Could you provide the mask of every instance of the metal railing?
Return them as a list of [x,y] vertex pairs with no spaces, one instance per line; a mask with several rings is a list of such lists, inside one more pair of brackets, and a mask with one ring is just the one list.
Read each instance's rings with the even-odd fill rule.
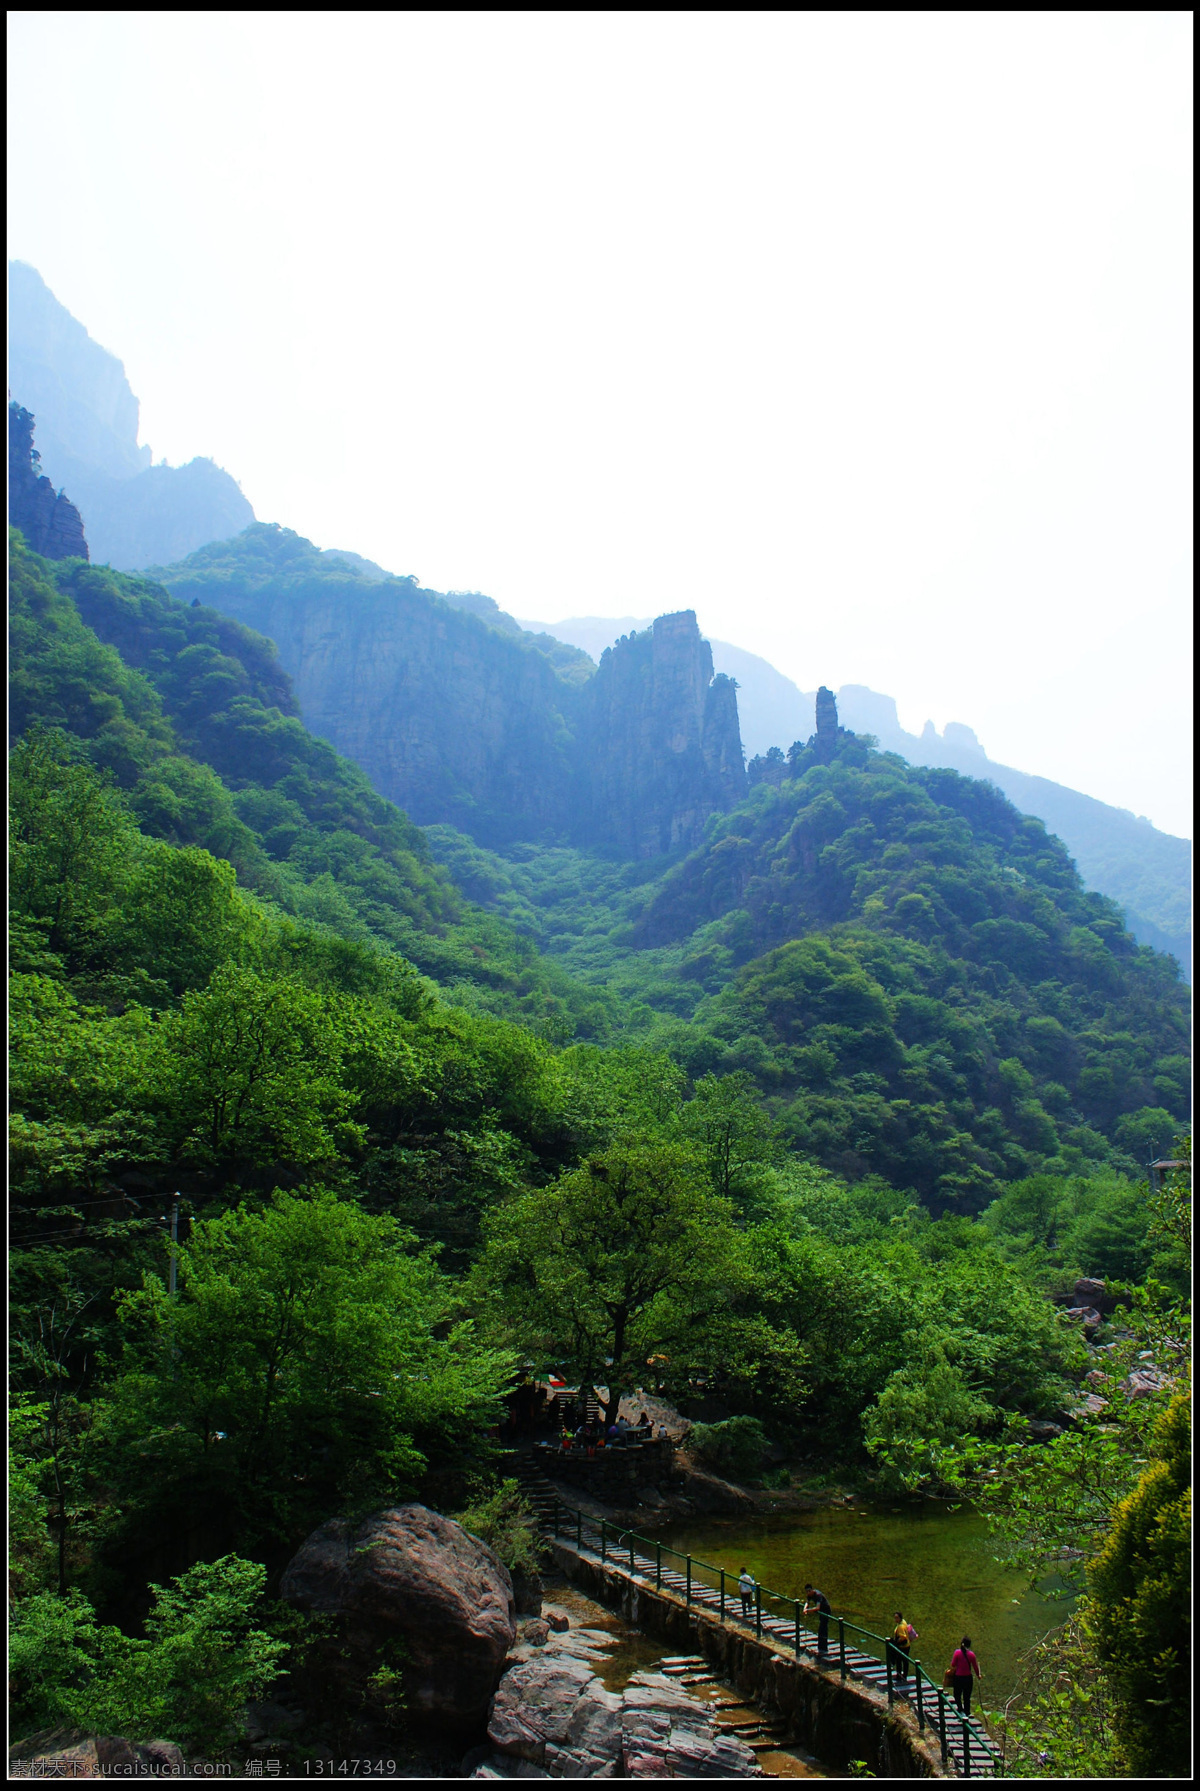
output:
[[755,1583],[752,1593],[742,1594],[736,1574],[604,1519],[593,1518],[555,1499],[552,1519],[554,1537],[598,1553],[601,1561],[654,1583],[655,1587],[716,1613],[720,1620],[751,1628],[756,1636],[812,1658],[822,1667],[875,1684],[883,1676],[889,1708],[902,1697],[915,1709],[919,1734],[929,1729],[937,1738],[943,1767],[952,1761],[963,1777],[1003,1774],[1003,1756],[990,1735],[949,1701],[943,1686],[887,1639],[834,1614],[818,1616],[815,1633],[804,1626],[805,1600],[780,1594]]

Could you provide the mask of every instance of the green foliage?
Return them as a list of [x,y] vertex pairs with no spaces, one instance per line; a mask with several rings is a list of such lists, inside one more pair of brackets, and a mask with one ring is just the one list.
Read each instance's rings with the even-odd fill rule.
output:
[[536,1515],[515,1479],[504,1479],[490,1492],[480,1491],[469,1506],[454,1514],[457,1522],[491,1548],[511,1574],[530,1576],[537,1573],[541,1552]]
[[1190,1752],[1189,1690],[1190,1686],[1190,1410],[1187,1396],[1179,1393],[1162,1414],[1149,1446],[1153,1459],[1130,1494],[1117,1506],[1106,1543],[1090,1568],[1089,1630],[1115,1696],[1114,1725],[1134,1776],[1187,1776]]
[[[196,1523],[237,1526],[237,1534],[260,1540],[301,1535],[331,1509],[412,1496],[426,1463],[465,1455],[493,1417],[511,1357],[478,1344],[471,1322],[457,1317],[454,1288],[389,1217],[364,1214],[355,1204],[319,1190],[300,1195],[278,1194],[260,1212],[242,1208],[198,1224],[179,1254],[180,1293],[173,1302],[157,1275],[120,1304],[126,1340],[123,1362],[102,1416],[107,1472],[127,1489],[129,1522],[146,1523],[148,1512],[189,1512]],[[136,1474],[124,1467],[133,1452]]]
[[1116,1735],[1114,1700],[1107,1678],[1097,1659],[1083,1612],[1076,1612],[1059,1628],[1042,1640],[1022,1661],[1020,1682],[1004,1716],[1004,1752],[1009,1776],[1040,1778],[1106,1780],[1125,1776],[1128,1768]]
[[689,1442],[698,1460],[719,1470],[743,1478],[751,1477],[760,1470],[768,1449],[766,1434],[760,1420],[747,1415],[742,1415],[710,1424],[697,1423],[692,1427]]
[[[601,991],[584,989],[498,918],[469,907],[432,861],[422,833],[374,791],[365,775],[302,727],[290,687],[268,641],[210,609],[183,604],[146,578],[115,573],[109,568],[39,560],[16,536],[10,567],[12,670],[11,739],[40,727],[70,736],[75,754],[111,776],[127,802],[109,806],[112,814],[173,846],[198,846],[232,864],[242,884],[293,917],[357,942],[375,942],[400,953],[477,1011],[517,1015],[554,1038],[606,1036],[612,1024],[612,1004]],[[83,920],[105,892],[103,852],[89,864],[79,851],[79,827],[104,824],[83,814],[72,827],[44,826],[42,839],[90,872],[78,897],[69,878],[67,899],[84,902]],[[149,894],[139,905],[143,916],[154,906]],[[44,866],[43,885],[52,885],[52,866]]]
[[704,845],[674,867],[616,866],[562,849],[485,854],[448,829],[433,829],[435,853],[469,875],[477,898],[510,915],[578,974],[617,990],[627,1003],[627,1025],[673,1053],[693,1077],[740,1072],[754,1079],[791,1147],[856,1181],[871,1173],[917,1191],[933,1208],[977,1212],[1009,1182],[1036,1173],[1088,1175],[1106,1167],[1135,1175],[1147,1144],[1187,1114],[1187,993],[1170,961],[1134,943],[1112,904],[1083,890],[1063,846],[989,787],[951,773],[916,769],[848,740],[828,766],[802,752],[777,784],[759,783],[740,807],[711,821]]
[[[824,767],[802,748],[682,862],[623,865],[543,845],[490,854],[447,827],[423,834],[302,725],[270,644],[207,608],[182,605],[149,580],[32,557],[17,538],[12,556],[11,1087],[14,1583],[21,1720],[97,1722],[216,1742],[233,1707],[275,1668],[251,1619],[258,1570],[229,1552],[278,1560],[323,1518],[464,1479],[483,1488],[463,1518],[518,1567],[535,1546],[515,1490],[486,1480],[497,1403],[516,1349],[586,1382],[717,1399],[737,1416],[694,1434],[728,1472],[755,1472],[766,1434],[842,1456],[867,1444],[895,1486],[950,1478],[996,1516],[1003,1546],[1033,1573],[1081,1577],[1112,1531],[1112,1500],[1133,1496],[1166,1391],[1135,1400],[1121,1378],[1147,1346],[1165,1374],[1178,1376],[1191,1205],[1182,1176],[1152,1196],[1134,1179],[1149,1145],[1164,1142],[1188,1096],[1182,988],[1079,883],[1057,844],[981,785],[905,768],[850,740]],[[1083,1272],[1125,1282],[1135,1336],[1104,1358],[1103,1409],[1036,1450],[1023,1423],[1073,1407],[1093,1355],[1047,1299]],[[74,1586],[132,1614],[148,1572],[145,1536],[177,1540],[154,1573],[215,1556],[156,1597],[145,1639],[102,1628]],[[1125,1600],[1165,1580],[1149,1526],[1121,1557]],[[403,1662],[388,1659],[362,1698],[390,1721],[401,1711]],[[167,1292],[165,1211],[180,1198],[179,1292]]]
[[939,1477],[941,1457],[947,1446],[988,1427],[996,1415],[992,1407],[969,1388],[960,1367],[936,1358],[913,1367],[895,1370],[864,1420],[864,1436],[868,1449],[882,1467],[884,1484],[891,1490],[912,1490]]
[[67,1598],[43,1592],[16,1603],[10,1630],[10,1671],[15,1725],[24,1731],[66,1723],[96,1733],[139,1737],[166,1736],[201,1754],[221,1752],[233,1738],[246,1700],[260,1696],[277,1676],[286,1647],[256,1623],[267,1572],[259,1565],[232,1555],[189,1569],[166,1587],[154,1586],[143,1639],[98,1624],[90,1604],[77,1593]]
[[476,1268],[475,1286],[516,1340],[546,1361],[563,1363],[582,1383],[607,1382],[611,1414],[619,1397],[643,1379],[650,1356],[661,1356],[678,1371],[707,1313],[741,1286],[743,1270],[729,1203],[710,1193],[699,1160],[678,1145],[624,1142],[589,1157],[580,1168],[497,1209],[486,1222],[487,1247]]
[[1151,1274],[1185,1293],[1189,1271],[1187,1244],[1157,1233],[1146,1183],[1137,1183],[1108,1169],[1090,1176],[1060,1177],[1046,1174],[1014,1182],[986,1209],[982,1220],[1007,1258],[1018,1263],[1047,1290],[1067,1291],[1080,1276],[1138,1283]]

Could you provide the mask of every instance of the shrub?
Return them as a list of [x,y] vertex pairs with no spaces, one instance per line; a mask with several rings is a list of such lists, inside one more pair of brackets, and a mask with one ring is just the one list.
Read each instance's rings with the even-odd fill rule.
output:
[[760,1469],[768,1448],[762,1423],[752,1416],[740,1415],[712,1424],[696,1424],[692,1429],[690,1440],[693,1451],[698,1460],[710,1466],[733,1474],[752,1475]]
[[14,1726],[29,1730],[63,1723],[97,1732],[139,1738],[162,1736],[203,1753],[216,1751],[233,1739],[242,1707],[276,1679],[287,1645],[255,1625],[267,1571],[258,1565],[233,1555],[191,1568],[165,1588],[153,1585],[145,1639],[130,1638],[118,1629],[98,1625],[91,1605],[76,1592],[67,1597],[44,1591],[15,1604],[10,1629],[10,1668]]
[[538,1569],[540,1551],[535,1516],[515,1479],[508,1479],[501,1482],[492,1493],[479,1495],[470,1506],[455,1515],[455,1522],[490,1546],[511,1574],[533,1575]]

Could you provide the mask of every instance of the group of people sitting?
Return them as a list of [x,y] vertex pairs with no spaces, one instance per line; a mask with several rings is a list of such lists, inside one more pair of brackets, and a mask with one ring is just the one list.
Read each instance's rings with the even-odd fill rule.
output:
[[[621,1414],[606,1430],[601,1420],[587,1420],[573,1432],[564,1424],[560,1445],[562,1452],[584,1452],[589,1457],[593,1457],[598,1449],[642,1444],[655,1436],[655,1428],[648,1414],[644,1410],[635,1425]],[[657,1434],[661,1438],[668,1436],[666,1426],[659,1424]]]

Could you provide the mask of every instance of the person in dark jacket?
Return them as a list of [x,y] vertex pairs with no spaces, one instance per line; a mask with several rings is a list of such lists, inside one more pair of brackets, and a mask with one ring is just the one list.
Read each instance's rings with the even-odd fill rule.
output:
[[806,1601],[803,1614],[808,1614],[813,1611],[819,1612],[818,1623],[818,1653],[823,1656],[828,1650],[828,1621],[832,1611],[831,1605],[824,1592],[807,1583],[805,1587]]

